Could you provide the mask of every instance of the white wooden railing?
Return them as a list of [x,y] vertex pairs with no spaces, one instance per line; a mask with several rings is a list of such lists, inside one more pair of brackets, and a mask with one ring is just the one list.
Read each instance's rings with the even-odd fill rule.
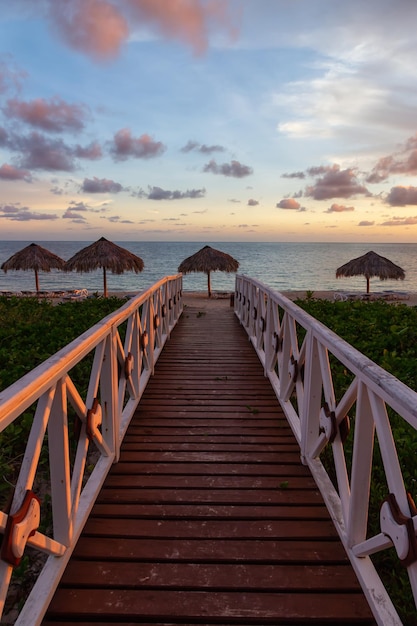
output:
[[[128,302],[0,394],[0,432],[15,423],[26,410],[33,408],[33,421],[9,510],[0,512],[0,530],[3,534],[0,565],[0,616],[3,609],[14,566],[18,564],[27,545],[33,548],[34,558],[41,552],[49,556],[16,622],[20,626],[35,626],[40,623],[109,469],[118,458],[121,441],[165,343],[182,312],[182,274],[164,278]],[[33,491],[42,449],[48,446],[50,487],[47,499],[51,501],[52,531],[40,531],[39,526],[46,508]],[[86,391],[76,387],[72,375],[74,366],[89,358],[90,378],[84,381]],[[74,437],[74,423],[79,425]]]
[[[371,361],[287,298],[256,280],[237,275],[234,299],[235,311],[259,357],[300,446],[302,460],[311,470],[376,619],[382,626],[402,624],[370,556],[394,546],[399,559],[407,569],[415,604],[417,600],[417,511],[408,495],[411,486],[404,483],[397,447],[392,434],[389,413],[403,419],[417,441],[417,393]],[[370,533],[368,515],[372,488],[373,450],[377,438],[385,474],[387,500],[380,502],[379,532]],[[333,380],[336,363],[342,364],[348,383],[347,390],[336,399]],[[321,453],[330,451],[336,479],[331,480],[320,459]],[[348,434],[350,420],[353,424],[350,434],[353,450],[351,459],[346,459],[344,442]]]

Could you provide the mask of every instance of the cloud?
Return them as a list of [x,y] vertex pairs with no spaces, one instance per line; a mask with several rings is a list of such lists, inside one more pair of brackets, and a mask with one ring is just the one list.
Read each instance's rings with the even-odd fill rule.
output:
[[29,171],[25,169],[20,169],[8,164],[3,164],[0,168],[0,180],[11,180],[9,181],[23,180],[26,182],[32,182],[32,178]]
[[392,206],[396,206],[417,205],[417,187],[409,186],[410,187],[399,186],[391,188],[391,189],[385,200],[389,204]]
[[78,145],[74,148],[74,155],[79,158],[83,158],[89,160],[96,160],[102,157],[102,150],[100,145],[96,142],[93,142],[87,146],[83,147]]
[[175,191],[165,190],[159,187],[155,186],[149,188],[149,192],[147,198],[151,200],[174,200],[190,198],[201,198],[205,196],[206,190],[204,189],[194,189],[183,192],[177,190]]
[[306,170],[308,175],[312,177],[315,177],[320,176],[333,171],[340,168],[336,165],[333,166],[313,166],[309,168]]
[[356,175],[354,170],[350,168],[341,170],[338,165],[334,165],[330,168],[326,169],[326,173],[316,181],[314,185],[307,187],[304,195],[312,197],[316,200],[323,200],[340,197],[347,198],[359,194],[369,194],[367,189],[357,181]]
[[382,226],[388,226],[392,227],[399,226],[403,226],[416,225],[417,223],[417,216],[413,216],[415,217],[409,217],[405,218],[399,217],[394,217],[390,220],[384,221],[386,222],[381,223]]
[[116,56],[124,44],[136,29],[142,31],[148,28],[168,39],[174,39],[189,45],[197,55],[207,50],[210,28],[214,27],[227,30],[232,37],[236,31],[232,18],[228,15],[229,3],[224,0],[213,2],[206,2],[202,0],[177,0],[170,2],[162,0],[76,0],[48,0],[47,4],[49,17],[52,22],[52,26],[69,46],[94,58],[102,60]]
[[47,100],[40,98],[27,102],[15,99],[8,100],[7,104],[4,110],[5,115],[10,118],[18,119],[34,127],[50,132],[62,132],[66,131],[77,132],[81,131],[84,127],[84,123],[87,115],[87,108],[83,105],[69,104],[57,97]]
[[295,199],[291,198],[285,198],[280,201],[280,202],[276,204],[276,208],[286,209],[293,210],[298,210],[300,209],[300,205]]
[[130,220],[124,219],[117,215],[113,216],[111,216],[107,218],[103,218],[106,219],[112,223],[132,224],[134,224],[134,222]]
[[333,204],[324,212],[329,213],[337,213],[353,211],[355,210],[353,206],[348,206],[336,204]]
[[225,150],[224,146],[216,145],[208,146],[204,144],[199,144],[198,142],[189,140],[185,146],[181,148],[181,152],[186,153],[193,151],[199,152],[203,154],[211,154],[215,152],[224,152]]
[[156,157],[162,154],[166,148],[161,142],[155,142],[149,135],[145,134],[138,138],[133,137],[130,130],[125,128],[118,131],[114,136],[113,143],[110,150],[115,160],[119,161],[124,160],[130,157],[147,159]]
[[69,208],[65,211],[65,212],[62,217],[65,219],[69,219],[74,220],[78,223],[83,222],[83,224],[86,220],[86,218],[78,213],[79,212],[75,212]]
[[417,134],[407,140],[405,144],[401,150],[397,152],[379,159],[377,163],[366,180],[371,183],[378,183],[387,179],[390,175],[394,174],[417,175]]
[[28,76],[24,71],[19,69],[11,63],[10,59],[7,59],[7,63],[5,60],[0,60],[0,94],[8,91],[12,88],[19,90],[22,80]]
[[21,210],[26,210],[28,209],[23,209],[15,205],[0,205],[0,212],[1,212],[5,214],[15,214],[19,212]]
[[78,212],[83,212],[92,210],[91,209],[91,208],[83,202],[78,202],[72,201],[71,200],[70,205],[67,210],[74,210]]
[[2,127],[0,127],[0,146],[7,146],[9,141],[9,137],[7,131]]
[[131,13],[140,23],[144,22],[151,25],[165,38],[178,40],[191,46],[195,54],[202,54],[208,49],[210,27],[227,29],[230,37],[235,36],[237,31],[228,12],[230,3],[225,0],[218,0],[214,2],[206,2],[202,0],[175,0],[175,2],[168,2],[164,0],[127,0]]
[[48,0],[49,16],[58,32],[66,43],[73,48],[97,59],[107,59],[117,55],[122,45],[127,39],[129,32],[127,20],[116,6],[104,0],[62,0],[58,3],[54,0]]
[[305,177],[305,173],[301,171],[297,171],[299,172],[287,173],[282,174],[282,178],[295,179],[304,179]]
[[0,218],[7,219],[11,221],[17,221],[21,222],[25,221],[34,221],[55,220],[59,217],[55,214],[34,212],[30,211],[27,207],[18,207],[11,205],[0,205]]
[[358,226],[363,227],[372,226],[376,223],[373,221],[371,221],[363,220],[358,223]]
[[255,206],[259,205],[259,202],[257,200],[253,199],[249,199],[247,204],[249,205],[247,206]]
[[19,149],[23,154],[20,160],[21,167],[25,167],[31,169],[42,169],[54,171],[73,171],[75,167],[73,151],[60,139],[48,139],[37,132],[33,132],[28,137],[20,137],[15,140],[14,145],[15,149]]
[[250,175],[253,173],[253,169],[250,167],[242,164],[235,160],[233,160],[229,163],[225,163],[219,166],[213,159],[209,163],[204,166],[203,172],[209,172],[222,175],[229,177],[242,178]]
[[8,134],[4,129],[0,127],[0,146],[4,146],[14,152],[20,153],[16,160],[18,166],[22,169],[43,169],[49,171],[73,171],[77,168],[76,158],[84,158],[92,160],[98,158],[101,154],[101,150],[97,143],[93,143],[85,148],[78,146],[72,147],[66,144],[62,139],[46,137],[37,131],[33,131],[28,135]]
[[96,177],[92,179],[85,178],[81,187],[81,191],[89,193],[117,193],[123,190],[123,188],[121,184],[109,179],[100,179]]

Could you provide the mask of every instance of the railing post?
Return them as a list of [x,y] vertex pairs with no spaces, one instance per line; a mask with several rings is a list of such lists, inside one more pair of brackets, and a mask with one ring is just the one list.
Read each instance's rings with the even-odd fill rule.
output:
[[111,332],[106,339],[103,363],[101,374],[100,394],[102,405],[102,434],[103,438],[111,452],[115,454],[114,462],[118,461],[120,450],[120,442],[119,437],[121,416],[118,409],[118,393],[117,352],[117,345],[116,328],[112,327]]
[[51,499],[53,515],[54,538],[66,546],[70,544],[73,532],[73,521],[71,513],[71,500],[69,446],[66,389],[63,378],[57,384],[48,427],[50,472],[51,476]]
[[303,464],[307,464],[307,460],[310,456],[310,452],[317,438],[319,431],[319,420],[321,405],[322,379],[321,375],[319,354],[317,342],[312,332],[309,332],[306,338],[306,352],[304,378],[304,393],[302,410],[300,415],[301,425],[301,440],[300,444],[301,452],[301,459]]

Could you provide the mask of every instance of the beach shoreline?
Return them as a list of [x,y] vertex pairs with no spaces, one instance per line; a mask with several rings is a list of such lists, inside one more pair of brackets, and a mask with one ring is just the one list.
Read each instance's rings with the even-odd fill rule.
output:
[[[366,294],[362,293],[328,290],[307,291],[305,290],[295,290],[278,292],[292,301],[310,299],[321,299],[334,302],[346,300],[347,301],[351,300],[366,299]],[[369,301],[383,300],[388,303],[395,304],[405,304],[408,306],[417,306],[417,292],[397,292],[393,291],[384,293],[380,292],[369,293]],[[188,299],[192,300],[197,299],[213,303],[219,300],[225,300],[229,301],[233,291],[213,291],[210,299],[205,291],[189,291],[183,290],[183,297],[185,301]],[[122,297],[132,297],[139,294],[140,292],[109,292],[109,296]]]
[[[408,306],[417,306],[417,292],[404,292],[398,291],[376,292],[372,292],[368,295],[362,292],[354,292],[330,290],[289,290],[277,292],[292,301],[311,299],[321,299],[334,302],[341,301],[348,301],[363,300],[376,301],[381,300],[393,304],[405,304]],[[100,291],[96,291],[89,293],[87,289],[79,289],[72,292],[56,292],[53,296],[51,292],[42,292],[38,295],[34,292],[4,292],[0,294],[7,297],[17,296],[20,297],[36,297],[49,300],[56,304],[68,301],[83,300],[94,297],[104,297]],[[214,303],[220,300],[226,300],[229,302],[234,291],[213,291],[210,299],[205,290],[197,291],[189,290],[191,291],[183,290],[183,298],[192,300],[195,299]],[[110,290],[108,296],[122,299],[133,298],[139,295],[142,291],[125,290],[115,291]]]

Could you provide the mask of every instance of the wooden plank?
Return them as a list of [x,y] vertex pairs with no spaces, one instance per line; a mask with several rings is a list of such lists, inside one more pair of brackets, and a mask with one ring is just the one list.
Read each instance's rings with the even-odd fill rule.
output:
[[312,490],[290,490],[286,489],[276,490],[255,490],[239,491],[224,489],[199,490],[185,489],[136,489],[108,488],[104,487],[98,498],[98,502],[107,503],[112,502],[116,503],[121,502],[177,503],[190,503],[201,504],[205,503],[216,504],[224,504],[229,503],[250,506],[258,504],[285,505],[294,504],[310,506],[322,503],[322,499],[318,491]]
[[333,619],[335,610],[343,615],[345,623],[355,619],[369,618],[367,607],[361,594],[303,592],[295,594],[283,593],[232,592],[170,591],[157,591],[116,589],[106,590],[105,595],[101,589],[69,589],[59,590],[52,601],[50,610],[52,615],[61,611],[74,614],[79,620],[92,615],[108,615],[125,620],[135,618],[139,613],[143,619],[162,620],[178,619],[185,620],[203,620],[210,616],[210,620],[245,619],[245,623],[263,623],[276,624],[303,619],[327,621]]
[[172,519],[232,519],[236,520],[261,519],[290,519],[296,521],[306,519],[323,519],[328,520],[328,510],[322,503],[316,506],[294,505],[267,506],[259,505],[253,505],[249,507],[245,505],[199,505],[195,503],[189,504],[182,504],[177,502],[173,504],[131,503],[118,503],[117,507],[113,502],[109,504],[97,503],[94,508],[94,517],[109,517],[116,512],[120,518],[128,518],[141,519],[145,518]]
[[206,309],[202,300],[188,307],[165,347],[123,442],[119,463],[109,473],[44,620],[44,626],[109,624],[210,625],[272,625],[375,624],[374,620],[321,497],[308,469],[300,463],[300,450],[255,353],[226,300]]
[[85,533],[91,537],[127,537],[172,538],[212,539],[219,538],[223,540],[232,539],[250,539],[261,538],[265,540],[276,539],[333,539],[338,536],[334,526],[330,520],[299,520],[295,525],[293,520],[264,520],[190,520],[144,520],[124,519],[119,517],[97,518],[91,516],[85,526]]
[[358,591],[357,581],[351,568],[345,565],[329,565],[325,567],[318,565],[291,565],[245,564],[204,564],[182,563],[131,563],[128,568],[124,562],[91,561],[83,563],[82,569],[77,562],[70,562],[61,583],[66,586],[102,586],[126,588],[186,588],[192,590],[210,588],[220,591],[236,589],[245,590],[253,590],[255,586],[260,590],[274,590],[278,592],[328,589],[327,591]]
[[240,475],[194,476],[172,476],[160,475],[154,476],[144,475],[119,474],[109,476],[105,487],[152,488],[177,489],[231,489],[235,490],[242,489],[269,489],[273,490],[280,489],[316,489],[315,483],[311,476],[307,477],[292,477],[287,480],[277,480],[277,477],[263,476],[257,477]]
[[265,463],[261,464],[251,464],[229,463],[225,469],[225,464],[195,463],[174,463],[158,462],[157,464],[141,461],[137,459],[130,461],[121,461],[112,467],[109,476],[128,474],[132,476],[136,474],[169,474],[173,476],[178,475],[208,475],[213,476],[217,474],[224,475],[226,470],[229,476],[237,475],[254,476],[271,476],[283,479],[292,476],[312,476],[305,466],[295,463],[279,464],[281,463],[269,464]]

